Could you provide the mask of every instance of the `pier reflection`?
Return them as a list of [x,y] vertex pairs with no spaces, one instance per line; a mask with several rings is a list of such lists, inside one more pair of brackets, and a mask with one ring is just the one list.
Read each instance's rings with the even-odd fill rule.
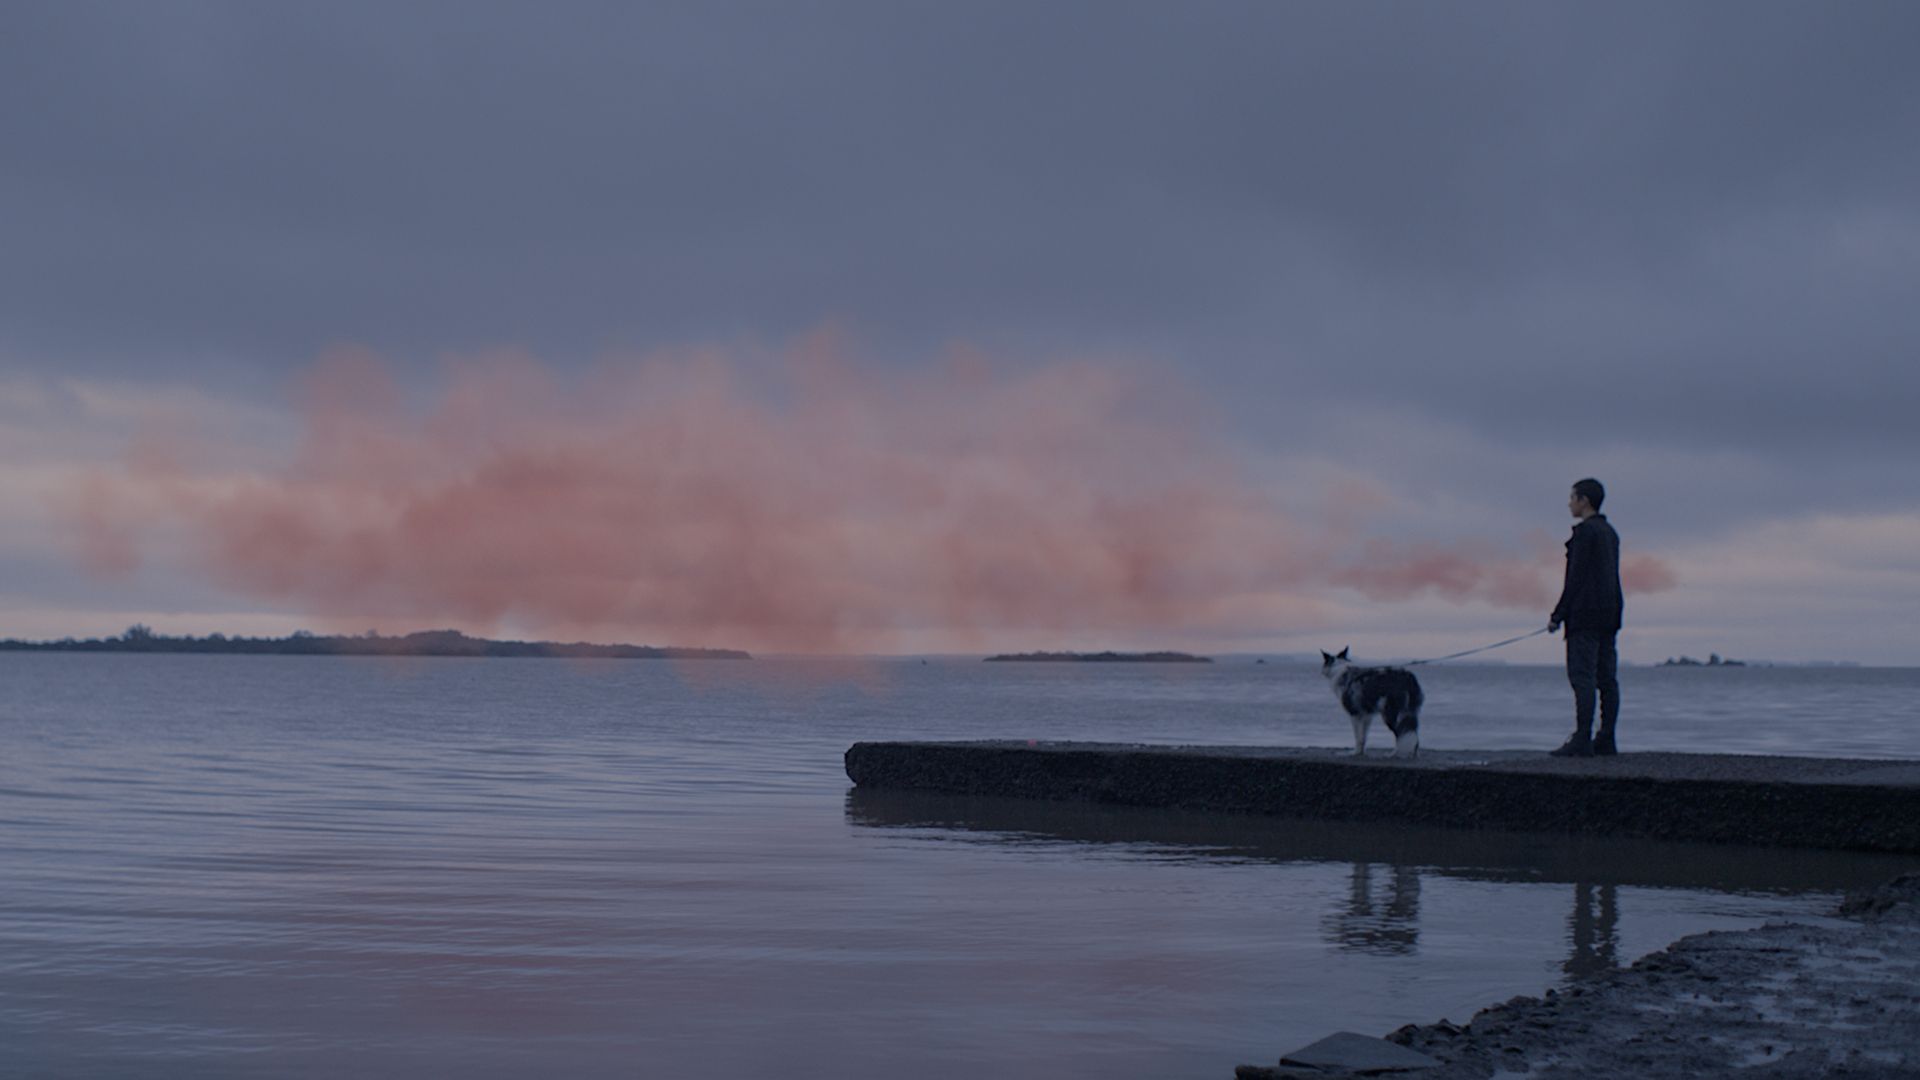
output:
[[1437,878],[1499,883],[1564,884],[1570,900],[1563,972],[1578,978],[1618,965],[1622,887],[1690,889],[1734,893],[1827,893],[1876,885],[1911,867],[1906,857],[1829,851],[1688,844],[1211,814],[1078,803],[853,788],[847,796],[846,817],[856,827],[940,831],[946,839],[1014,845],[1061,843],[1130,847],[1144,859],[1173,857],[1348,865],[1346,883],[1319,921],[1327,944],[1342,950],[1384,955],[1409,955],[1420,949],[1422,884]]

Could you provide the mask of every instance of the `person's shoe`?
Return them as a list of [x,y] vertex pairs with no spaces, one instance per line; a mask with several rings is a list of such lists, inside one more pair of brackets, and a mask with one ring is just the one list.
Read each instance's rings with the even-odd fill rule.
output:
[[1618,754],[1615,738],[1611,733],[1604,733],[1594,738],[1591,749],[1593,754],[1597,756],[1609,756]]
[[1570,737],[1561,747],[1550,752],[1550,756],[1563,757],[1590,757],[1595,753],[1594,747],[1589,737],[1576,733]]

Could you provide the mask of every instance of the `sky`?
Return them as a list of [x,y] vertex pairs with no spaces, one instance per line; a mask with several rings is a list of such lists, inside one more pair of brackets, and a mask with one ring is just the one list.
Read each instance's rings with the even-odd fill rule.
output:
[[[169,633],[464,629],[475,633],[816,652],[984,652],[1026,648],[1176,648],[1411,657],[1457,651],[1541,626],[1556,594],[1571,481],[1598,476],[1629,561],[1625,661],[1681,655],[1920,664],[1920,303],[1920,9],[1908,3],[1054,3],[78,4],[14,1],[0,11],[0,638],[110,635],[137,621]],[[1551,663],[1557,645],[1538,637],[1496,656]]]

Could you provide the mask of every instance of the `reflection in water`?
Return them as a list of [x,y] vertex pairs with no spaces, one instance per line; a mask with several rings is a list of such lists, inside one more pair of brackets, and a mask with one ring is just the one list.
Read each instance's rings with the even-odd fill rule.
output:
[[1583,881],[1575,884],[1573,910],[1569,920],[1571,954],[1562,969],[1569,975],[1578,979],[1618,965],[1618,914],[1617,887],[1611,883],[1595,884]]
[[[1382,954],[1411,954],[1417,951],[1421,872],[1412,866],[1398,864],[1390,865],[1360,861],[1352,863],[1351,886],[1346,904],[1336,909],[1324,922],[1329,942],[1337,947],[1354,951]],[[1374,888],[1376,871],[1379,876],[1379,889]]]
[[1419,951],[1421,892],[1424,878],[1527,884],[1564,883],[1572,887],[1567,960],[1560,967],[1569,977],[1585,977],[1620,963],[1620,887],[1674,888],[1733,893],[1829,893],[1876,885],[1910,868],[1906,857],[1827,851],[1689,844],[1226,815],[1093,804],[852,788],[846,814],[856,826],[940,831],[998,844],[1068,843],[1125,845],[1144,857],[1216,858],[1279,863],[1347,864],[1349,886],[1320,922],[1327,942],[1335,948],[1379,955],[1412,955]]

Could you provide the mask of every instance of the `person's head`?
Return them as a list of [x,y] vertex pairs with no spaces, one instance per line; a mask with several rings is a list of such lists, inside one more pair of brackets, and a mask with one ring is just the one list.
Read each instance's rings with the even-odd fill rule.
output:
[[1574,517],[1583,519],[1599,512],[1605,498],[1605,488],[1597,479],[1585,478],[1573,484],[1570,492],[1569,509]]

